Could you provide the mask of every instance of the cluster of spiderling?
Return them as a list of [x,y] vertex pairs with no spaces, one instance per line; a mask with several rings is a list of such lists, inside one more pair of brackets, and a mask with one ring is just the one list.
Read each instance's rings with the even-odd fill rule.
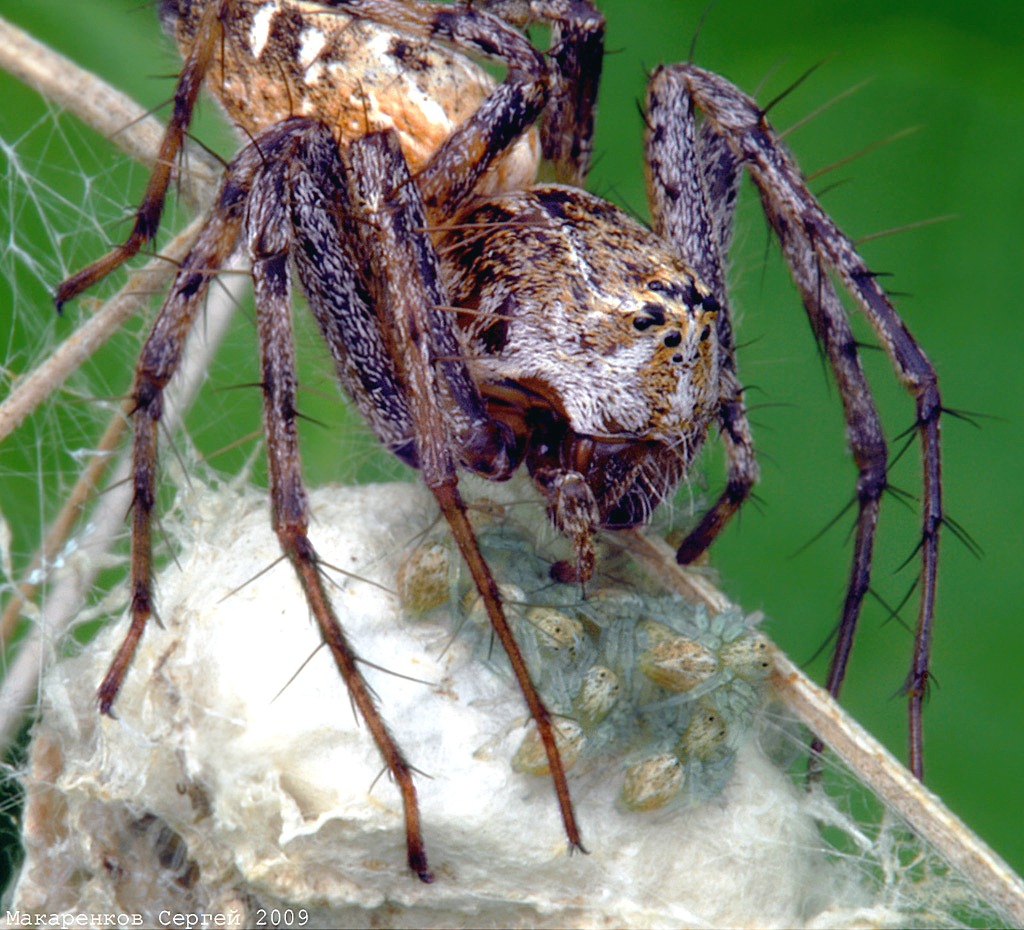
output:
[[[535,685],[555,719],[556,737],[567,771],[585,758],[601,754],[621,758],[624,770],[620,804],[626,810],[640,811],[703,801],[720,793],[732,773],[736,752],[762,700],[763,683],[769,669],[768,642],[738,609],[712,616],[676,595],[643,593],[622,579],[632,577],[622,559],[605,560],[604,571],[581,592],[579,586],[555,584],[549,578],[550,561],[537,554],[535,542],[512,523],[494,516],[476,520],[480,546],[498,582],[505,608]],[[482,659],[503,668],[504,658],[491,644],[487,617],[479,596],[447,541],[425,541],[410,551],[398,572],[399,593],[406,613],[420,616],[446,604],[455,604],[461,634],[479,640]],[[547,759],[537,731],[531,724],[512,760],[514,770],[531,775],[548,775]]]

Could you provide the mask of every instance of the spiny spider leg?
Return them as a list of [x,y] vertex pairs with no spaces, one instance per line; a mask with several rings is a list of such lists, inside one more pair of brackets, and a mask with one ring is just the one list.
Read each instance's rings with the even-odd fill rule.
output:
[[[318,557],[308,537],[308,503],[302,480],[296,426],[296,374],[291,329],[291,288],[289,263],[293,240],[288,191],[292,176],[306,169],[296,151],[290,159],[273,159],[257,174],[247,205],[245,233],[252,262],[261,360],[265,424],[273,525],[281,546],[296,571],[311,610],[349,692],[401,793],[405,815],[408,866],[425,882],[432,881],[421,831],[416,791],[409,765],[384,723],[368,687],[359,670],[355,653],[345,637],[324,587]],[[289,139],[275,128],[277,145]],[[297,149],[302,136],[293,136]],[[258,144],[246,151],[259,151]]]
[[101,258],[64,281],[58,286],[54,300],[58,311],[69,301],[108,275],[134,256],[155,235],[159,225],[169,183],[203,80],[221,40],[223,24],[232,0],[211,0],[203,13],[199,32],[200,40],[194,43],[187,57],[175,89],[173,108],[142,202],[137,210],[131,232],[125,241]]
[[[132,472],[134,483],[130,558],[131,618],[130,628],[99,688],[98,696],[101,712],[109,714],[151,612],[151,522],[155,499],[157,460],[157,429],[163,406],[163,390],[179,366],[187,335],[206,294],[212,277],[233,251],[240,231],[247,192],[229,172],[219,191],[215,205],[192,250],[184,260],[146,341],[137,364],[132,394],[134,438]],[[243,175],[241,160],[234,173]]]
[[738,161],[749,171],[759,191],[768,220],[775,229],[816,334],[824,343],[843,401],[848,436],[859,471],[857,494],[859,506],[853,568],[828,681],[829,690],[837,696],[843,680],[863,594],[867,588],[879,500],[886,486],[885,444],[843,308],[827,274],[834,272],[865,314],[890,357],[901,383],[915,399],[918,431],[921,439],[923,476],[921,551],[921,594],[913,660],[906,686],[909,698],[909,767],[919,778],[923,776],[921,712],[928,683],[928,664],[936,589],[939,531],[942,521],[939,422],[942,410],[935,371],[897,314],[887,296],[852,244],[821,208],[755,102],[724,79],[686,63],[661,71],[655,78],[677,86],[682,107],[694,105],[726,141]]
[[544,745],[570,848],[583,849],[564,770],[549,714],[531,680],[521,652],[506,619],[496,583],[479,547],[459,491],[452,451],[454,437],[445,433],[446,414],[439,402],[439,376],[442,372],[430,316],[447,303],[436,252],[425,232],[426,215],[397,144],[390,134],[370,135],[352,144],[350,152],[361,199],[355,210],[370,220],[359,224],[368,263],[376,268],[387,319],[394,328],[394,340],[412,418],[418,462],[424,481],[435,496],[481,596],[493,628],[506,653]]
[[[720,375],[720,405],[717,418],[728,461],[726,486],[720,498],[688,537],[693,557],[681,549],[680,562],[685,565],[697,556],[696,546],[701,545],[701,552],[720,528],[747,498],[760,473],[753,446],[753,440],[741,384],[738,377],[735,356],[735,344],[728,305],[718,319],[719,342],[722,352]],[[725,140],[710,123],[700,125],[697,150],[707,193],[708,206],[718,247],[717,271],[709,270],[726,294],[725,260],[732,241],[733,219],[739,190],[740,166]]]
[[589,0],[483,0],[482,8],[523,29],[535,21],[549,23],[551,27],[551,46],[548,52],[553,83],[550,101],[541,122],[543,156],[554,166],[556,179],[561,182],[582,186],[590,169],[595,107],[603,59],[605,19]]
[[[497,585],[479,550],[458,489],[454,450],[464,465],[497,478],[511,472],[506,430],[485,415],[478,393],[449,341],[453,338],[451,317],[438,307],[448,306],[436,255],[425,230],[427,214],[392,135],[375,133],[353,142],[349,151],[353,181],[349,209],[351,235],[358,238],[359,266],[376,268],[370,287],[380,336],[369,342],[357,329],[367,313],[339,305],[340,299],[357,300],[358,288],[352,284],[333,287],[333,276],[345,259],[336,252],[346,236],[334,234],[332,213],[323,206],[317,210],[315,199],[330,191],[338,173],[330,164],[338,158],[329,137],[319,139],[318,153],[309,159],[318,172],[306,193],[295,187],[292,214],[302,218],[296,229],[296,256],[310,304],[328,339],[344,381],[352,369],[348,360],[354,344],[376,344],[388,348],[364,370],[388,370],[387,383],[398,385],[401,416],[379,421],[394,404],[379,396],[369,403],[368,388],[381,395],[380,381],[373,385],[365,379],[345,384],[361,408],[373,408],[370,425],[389,436],[403,423],[408,435],[391,440],[392,449],[417,465],[449,524],[513,670],[545,746],[566,833],[572,848],[583,848],[549,715],[531,681],[505,616]],[[456,402],[441,406],[439,398],[446,395]],[[315,263],[302,257],[315,254]]]

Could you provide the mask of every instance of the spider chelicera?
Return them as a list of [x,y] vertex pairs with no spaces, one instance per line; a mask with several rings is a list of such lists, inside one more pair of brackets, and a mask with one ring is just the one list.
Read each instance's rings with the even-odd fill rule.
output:
[[[729,460],[727,487],[682,543],[677,558],[684,563],[699,557],[750,493],[758,472],[735,360],[724,271],[741,168],[750,173],[840,390],[858,475],[855,555],[827,686],[838,693],[870,573],[874,530],[886,479],[886,445],[836,282],[865,312],[915,403],[924,464],[921,601],[909,691],[911,768],[921,772],[921,707],[927,683],[941,513],[939,430],[941,407],[934,371],[851,243],[819,206],[757,104],[722,78],[687,63],[660,68],[650,77],[645,110],[651,229],[581,188],[588,170],[604,25],[590,0],[489,0],[453,5],[415,0],[161,0],[161,15],[185,58],[160,156],[127,242],[59,286],[57,304],[66,302],[136,253],[154,235],[177,152],[203,82],[251,141],[229,165],[198,242],[183,262],[140,356],[135,375],[130,629],[98,691],[101,709],[109,713],[151,612],[151,526],[162,397],[213,276],[240,244],[248,250],[254,281],[273,525],[325,640],[404,800],[408,864],[422,879],[430,880],[410,765],[387,730],[331,605],[311,542],[296,436],[296,381],[291,332],[291,276],[293,268],[334,359],[339,379],[377,436],[400,458],[418,468],[441,508],[519,683],[544,746],[570,847],[583,848],[549,715],[532,684],[457,490],[459,467],[501,481],[525,463],[556,527],[572,540],[575,558],[551,566],[555,581],[583,584],[593,572],[595,533],[642,524],[684,477],[712,424],[719,428]],[[550,49],[538,53],[520,31],[535,21],[550,26]],[[503,81],[492,81],[468,56],[495,60],[506,67]],[[559,184],[534,184],[541,155],[553,165]]]

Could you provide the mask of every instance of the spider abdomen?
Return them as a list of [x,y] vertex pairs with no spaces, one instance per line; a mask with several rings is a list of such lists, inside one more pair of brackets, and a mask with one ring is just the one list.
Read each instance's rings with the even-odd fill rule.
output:
[[[316,119],[328,126],[341,146],[375,131],[394,130],[413,173],[422,168],[455,128],[474,115],[496,82],[470,58],[446,46],[309,0],[236,0],[229,6],[231,21],[212,60],[207,85],[234,124],[250,138],[273,125],[296,115]],[[526,133],[480,186],[481,193],[521,187],[533,181],[539,159],[539,141],[535,130]],[[187,57],[207,3],[202,0],[161,0],[161,15],[165,28]]]

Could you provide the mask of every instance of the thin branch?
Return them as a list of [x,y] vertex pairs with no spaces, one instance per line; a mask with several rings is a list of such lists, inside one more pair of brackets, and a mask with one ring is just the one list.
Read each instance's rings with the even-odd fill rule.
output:
[[128,405],[123,404],[110,420],[104,433],[53,523],[47,531],[45,539],[22,574],[22,581],[15,586],[15,591],[0,617],[0,642],[10,642],[25,603],[37,594],[42,584],[38,578],[44,575],[65,544],[88,502],[97,492],[109,466],[114,460],[113,452],[120,444],[128,424]]

